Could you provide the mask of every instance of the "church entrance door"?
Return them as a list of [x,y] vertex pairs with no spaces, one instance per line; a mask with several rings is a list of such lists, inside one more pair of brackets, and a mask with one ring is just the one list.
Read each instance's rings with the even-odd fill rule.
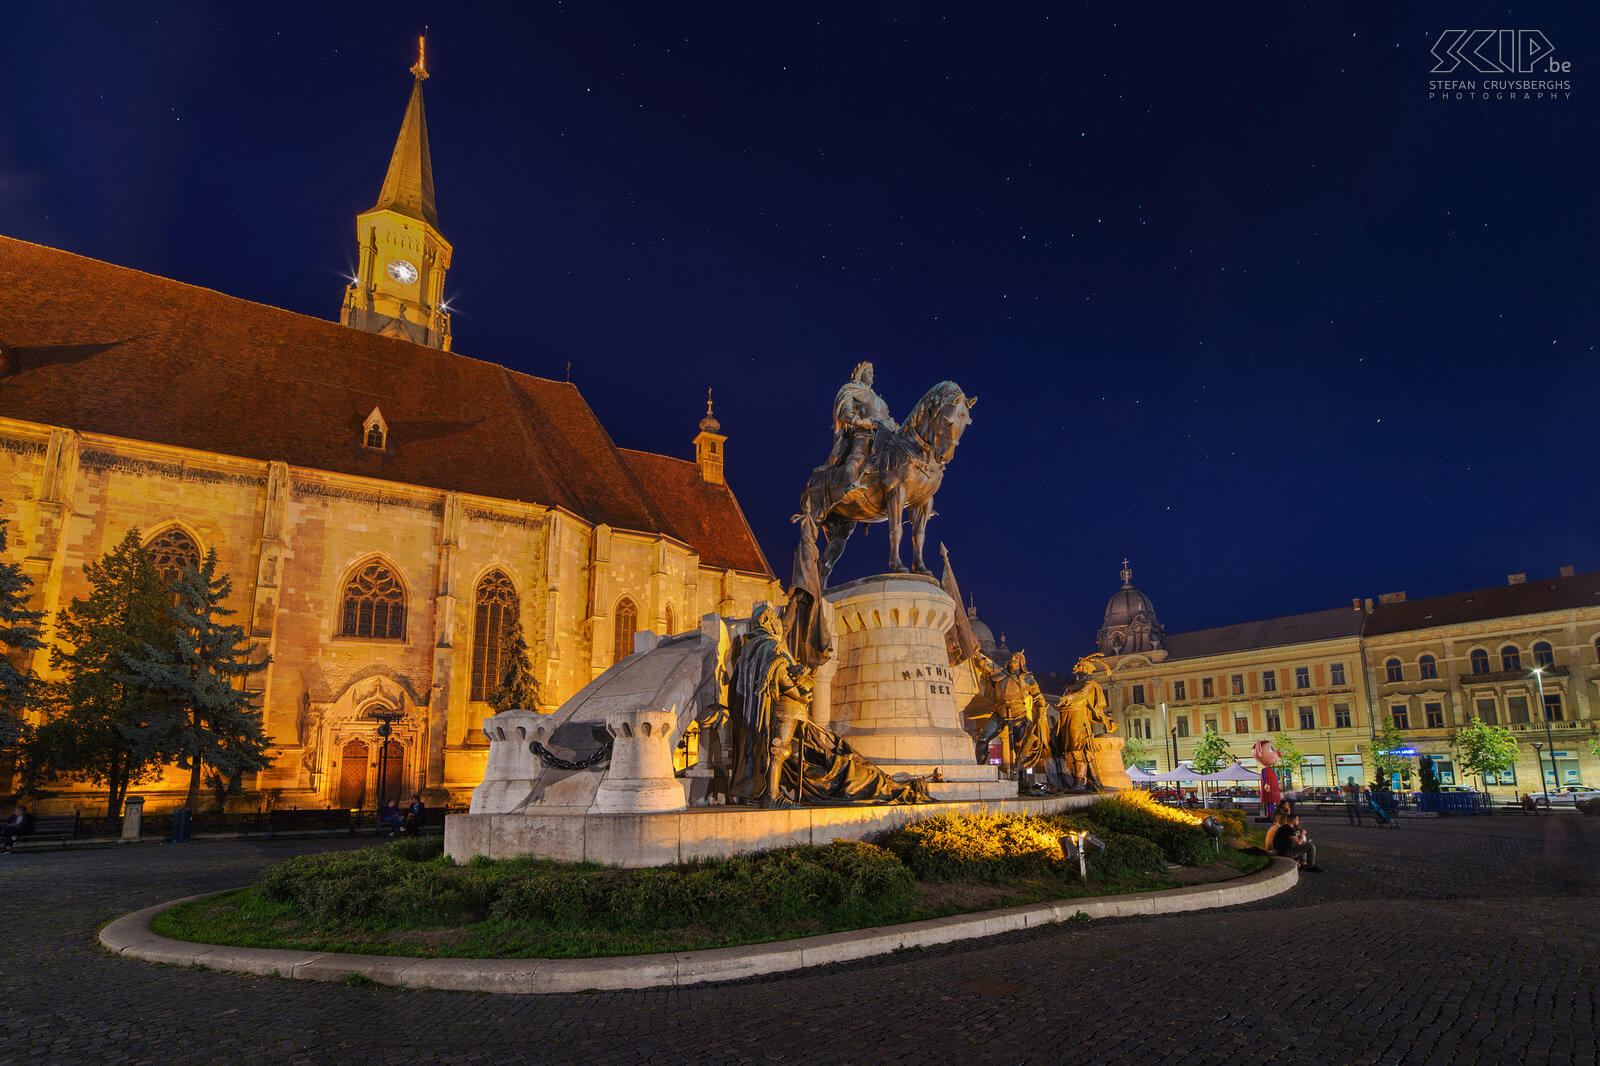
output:
[[347,809],[358,809],[363,807],[366,794],[368,763],[368,745],[360,739],[353,739],[345,744],[342,750],[338,792],[338,806]]

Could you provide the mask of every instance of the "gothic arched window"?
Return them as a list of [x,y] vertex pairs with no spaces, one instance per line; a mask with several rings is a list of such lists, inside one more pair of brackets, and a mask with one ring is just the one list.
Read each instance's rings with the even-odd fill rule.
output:
[[1471,673],[1476,674],[1486,674],[1490,672],[1490,660],[1486,650],[1479,648],[1472,651],[1470,655]]
[[1542,641],[1535,644],[1532,650],[1536,666],[1547,669],[1555,666],[1552,644]]
[[1424,654],[1419,659],[1419,676],[1423,679],[1437,679],[1437,674],[1436,659],[1430,654]]
[[632,653],[635,633],[637,629],[637,608],[630,598],[625,597],[616,605],[614,634],[613,663],[618,663]]
[[1386,681],[1391,683],[1403,681],[1402,665],[1399,659],[1395,658],[1391,658],[1385,663],[1386,675]]
[[1502,670],[1508,672],[1520,671],[1520,650],[1513,645],[1507,645],[1501,649],[1500,655],[1502,663]]
[[470,699],[478,701],[487,700],[499,683],[503,673],[502,648],[504,635],[511,620],[516,617],[519,601],[515,588],[508,576],[498,569],[484,576],[477,586]]
[[185,568],[198,567],[200,560],[200,552],[192,537],[180,527],[174,526],[159,533],[146,544],[145,549],[154,567],[168,585],[175,585]]
[[403,587],[391,569],[383,561],[373,560],[359,566],[345,584],[342,600],[342,616],[340,634],[344,636],[386,639],[403,639],[405,635],[405,595]]
[[671,604],[667,605],[665,614],[666,620],[666,635],[670,636],[676,633],[674,613]]

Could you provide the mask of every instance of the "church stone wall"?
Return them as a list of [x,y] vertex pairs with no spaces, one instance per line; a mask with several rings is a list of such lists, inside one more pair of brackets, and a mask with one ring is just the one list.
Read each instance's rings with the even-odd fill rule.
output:
[[[227,604],[274,661],[257,685],[275,760],[235,802],[241,807],[334,805],[344,777],[365,774],[367,802],[375,793],[378,743],[372,711],[397,714],[392,738],[403,746],[402,789],[458,802],[481,780],[487,749],[480,732],[489,704],[470,699],[477,584],[494,568],[504,571],[517,589],[525,634],[546,707],[556,707],[612,664],[616,605],[625,594],[636,603],[638,629],[665,632],[668,606],[677,631],[694,628],[703,613],[747,614],[756,600],[775,598],[777,585],[762,576],[701,568],[694,551],[673,539],[595,526],[566,511],[109,438],[82,438],[69,431],[0,419],[0,517],[10,520],[8,552],[35,580],[35,605],[52,612],[88,591],[83,566],[99,559],[136,526],[147,538],[176,523],[203,551],[214,548],[234,587]],[[340,636],[343,585],[354,569],[375,556],[389,565],[406,589],[406,634],[400,641]],[[187,786],[187,773],[175,768],[136,790],[155,812],[178,805]],[[69,784],[41,809],[94,809],[104,794]],[[346,766],[344,752],[352,740],[367,746],[367,766]],[[34,667],[48,675],[47,657],[38,654]]]

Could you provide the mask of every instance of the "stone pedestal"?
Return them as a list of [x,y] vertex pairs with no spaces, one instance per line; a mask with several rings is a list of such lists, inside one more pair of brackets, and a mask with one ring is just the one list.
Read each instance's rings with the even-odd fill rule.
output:
[[608,769],[595,794],[592,810],[597,813],[659,812],[684,809],[688,804],[684,783],[675,778],[672,757],[675,714],[667,709],[640,707],[607,713],[606,725],[614,740]]
[[999,781],[995,767],[975,763],[973,741],[960,723],[945,638],[959,608],[932,578],[909,574],[869,577],[826,591],[834,612],[837,668],[826,693],[831,729],[887,773],[927,774],[937,769],[944,781],[930,783],[930,792],[938,799],[967,800],[998,798],[1015,793],[1015,785]]
[[142,814],[145,801],[144,797],[127,797],[125,801],[124,815],[121,833],[121,839],[125,841],[136,841],[141,838],[142,830]]
[[542,765],[529,748],[533,740],[548,741],[550,723],[545,717],[527,709],[511,709],[483,721],[483,732],[490,744],[484,780],[474,791],[470,808],[472,813],[494,814],[519,810],[538,794]]
[[1124,739],[1119,736],[1106,735],[1095,737],[1092,742],[1096,774],[1103,788],[1131,789],[1133,784],[1126,771],[1123,762]]

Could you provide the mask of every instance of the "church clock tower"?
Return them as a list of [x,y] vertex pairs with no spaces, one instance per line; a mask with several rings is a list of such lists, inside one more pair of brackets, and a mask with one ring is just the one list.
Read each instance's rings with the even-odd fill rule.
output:
[[451,347],[450,315],[443,308],[443,289],[453,250],[439,231],[423,100],[423,82],[428,77],[423,39],[419,39],[418,62],[410,69],[415,81],[377,204],[357,217],[359,262],[356,279],[347,289],[339,321],[346,325],[447,350]]

